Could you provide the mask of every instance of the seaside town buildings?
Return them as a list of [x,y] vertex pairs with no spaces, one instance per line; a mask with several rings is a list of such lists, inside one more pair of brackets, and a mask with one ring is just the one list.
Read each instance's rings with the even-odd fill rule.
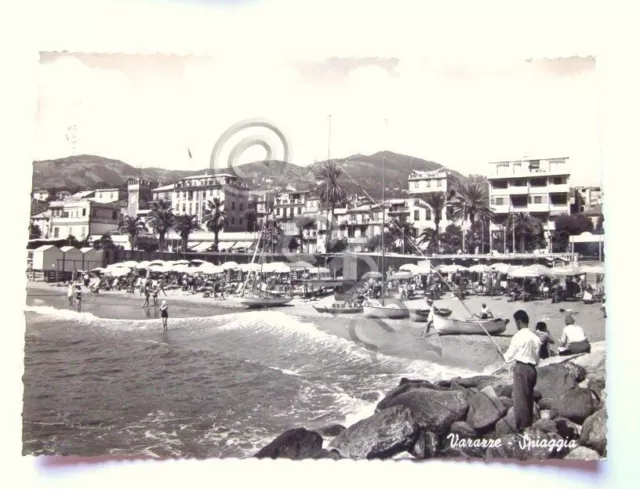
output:
[[[129,179],[126,192],[116,188],[89,190],[72,194],[57,191],[52,202],[48,191],[36,188],[32,194],[34,214],[31,222],[39,227],[44,238],[59,239],[72,235],[78,239],[95,239],[105,233],[117,233],[122,216],[140,217],[146,222],[153,202],[162,200],[170,203],[175,215],[193,214],[202,222],[209,202],[217,198],[223,203],[227,214],[227,224],[219,236],[221,249],[245,249],[255,241],[263,221],[268,215],[276,219],[285,236],[296,237],[302,250],[312,253],[324,251],[329,213],[312,190],[297,190],[290,185],[283,189],[254,190],[235,175],[224,173],[204,174],[184,178],[167,186],[139,178]],[[569,172],[566,157],[489,162],[490,171],[487,177],[490,204],[496,216],[490,226],[491,233],[505,229],[516,213],[526,213],[541,220],[547,235],[555,228],[554,221],[559,215],[582,211],[595,221],[602,213],[602,190],[598,187],[569,188]],[[444,168],[433,171],[410,171],[406,198],[387,199],[384,203],[377,203],[359,195],[352,195],[344,207],[335,208],[331,239],[347,241],[349,251],[367,251],[371,239],[382,233],[383,213],[386,222],[395,221],[408,226],[414,238],[435,227],[435,214],[427,202],[429,193],[439,192],[447,196],[452,184],[451,173]],[[210,249],[213,234],[203,230],[193,232],[191,249],[201,251]],[[450,201],[442,210],[439,227],[441,231],[451,224],[462,225],[453,219]],[[177,242],[178,236],[166,236]],[[254,215],[248,218],[251,209]]]

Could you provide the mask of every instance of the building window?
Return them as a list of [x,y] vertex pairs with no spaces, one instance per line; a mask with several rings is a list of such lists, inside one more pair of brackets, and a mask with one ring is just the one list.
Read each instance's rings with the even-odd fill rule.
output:
[[241,216],[239,219],[239,225],[242,225],[243,223],[243,219]]
[[437,187],[442,187],[442,185],[443,181],[441,180],[437,180]]
[[54,227],[54,238],[60,237],[59,236],[59,229],[58,227]]
[[85,217],[86,215],[86,208],[83,208],[82,211],[82,216]]
[[300,215],[302,210],[301,206],[300,208],[299,206],[297,209],[297,214]]
[[280,208],[277,208],[276,211],[276,216],[280,216]]
[[196,201],[195,206],[195,213],[197,214],[199,211],[199,205]]
[[182,205],[182,212],[185,213],[186,211],[186,205],[184,202]]
[[425,220],[430,221],[432,218],[432,212],[430,208],[426,208],[428,209],[425,209]]
[[206,190],[202,192],[202,198],[205,199],[206,199]]
[[239,211],[243,211],[243,206],[244,208],[242,201],[239,205]]
[[504,198],[500,197],[496,197],[494,200],[494,205],[499,206],[505,205],[504,204]]
[[424,183],[426,183],[426,187],[429,188],[431,187],[431,182],[432,181],[428,180]]
[[235,223],[235,217],[233,216],[231,216],[231,224],[234,225]]
[[[117,215],[117,211],[112,211],[112,219],[115,220],[116,220],[118,216]],[[94,212],[94,217],[96,216],[96,212]]]
[[414,221],[419,221],[420,219],[419,215],[419,213],[420,215],[419,210],[414,210]]

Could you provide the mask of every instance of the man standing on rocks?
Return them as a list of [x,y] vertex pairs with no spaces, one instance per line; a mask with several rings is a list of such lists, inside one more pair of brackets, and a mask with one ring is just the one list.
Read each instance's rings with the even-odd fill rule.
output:
[[534,389],[537,379],[536,367],[539,361],[539,354],[541,346],[541,341],[537,335],[529,329],[529,316],[524,310],[519,310],[514,313],[514,318],[518,331],[512,338],[510,345],[503,357],[506,362],[516,361],[513,372],[513,391],[512,395],[516,428],[518,433],[533,424],[533,399]]

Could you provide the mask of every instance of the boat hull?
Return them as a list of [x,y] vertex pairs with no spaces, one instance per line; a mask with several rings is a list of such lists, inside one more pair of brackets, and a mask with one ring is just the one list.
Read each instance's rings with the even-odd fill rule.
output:
[[483,320],[480,321],[483,327],[480,326],[477,321],[463,321],[451,318],[446,318],[438,315],[434,315],[433,327],[439,335],[484,335],[488,333],[491,335],[501,335],[506,329],[507,321],[503,319]]
[[372,318],[391,319],[404,319],[410,317],[410,312],[407,308],[401,307],[388,307],[382,306],[365,305],[363,308],[363,313],[364,317]]
[[[410,311],[412,321],[417,322],[427,322],[430,309],[417,309]],[[443,308],[444,309],[438,309],[436,308],[434,312],[435,314],[445,318],[450,316],[453,312],[451,310]]]
[[362,312],[364,308],[360,307],[351,308],[345,307],[333,307],[317,306],[313,305],[314,309],[319,312],[323,313],[338,314],[353,314]]
[[287,304],[292,301],[292,298],[288,297],[277,298],[245,298],[242,302],[243,305],[250,308],[263,308],[283,306]]

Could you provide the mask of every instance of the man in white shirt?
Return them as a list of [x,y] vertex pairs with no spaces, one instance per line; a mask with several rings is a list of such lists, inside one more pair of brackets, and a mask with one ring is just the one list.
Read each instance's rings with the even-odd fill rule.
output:
[[480,315],[480,319],[486,320],[487,319],[492,318],[494,317],[492,313],[488,307],[485,303],[483,303]]
[[539,354],[541,343],[539,337],[529,329],[529,318],[525,310],[519,310],[514,313],[514,318],[518,331],[512,338],[510,345],[503,357],[506,362],[516,361],[513,372],[513,394],[512,394],[516,428],[518,432],[523,430],[533,424],[533,393],[537,380],[536,367],[539,361]]
[[590,353],[590,344],[584,332],[583,328],[575,324],[575,318],[570,314],[566,314],[565,319],[565,324],[560,341],[561,348],[559,350],[559,355],[567,355],[583,353]]

